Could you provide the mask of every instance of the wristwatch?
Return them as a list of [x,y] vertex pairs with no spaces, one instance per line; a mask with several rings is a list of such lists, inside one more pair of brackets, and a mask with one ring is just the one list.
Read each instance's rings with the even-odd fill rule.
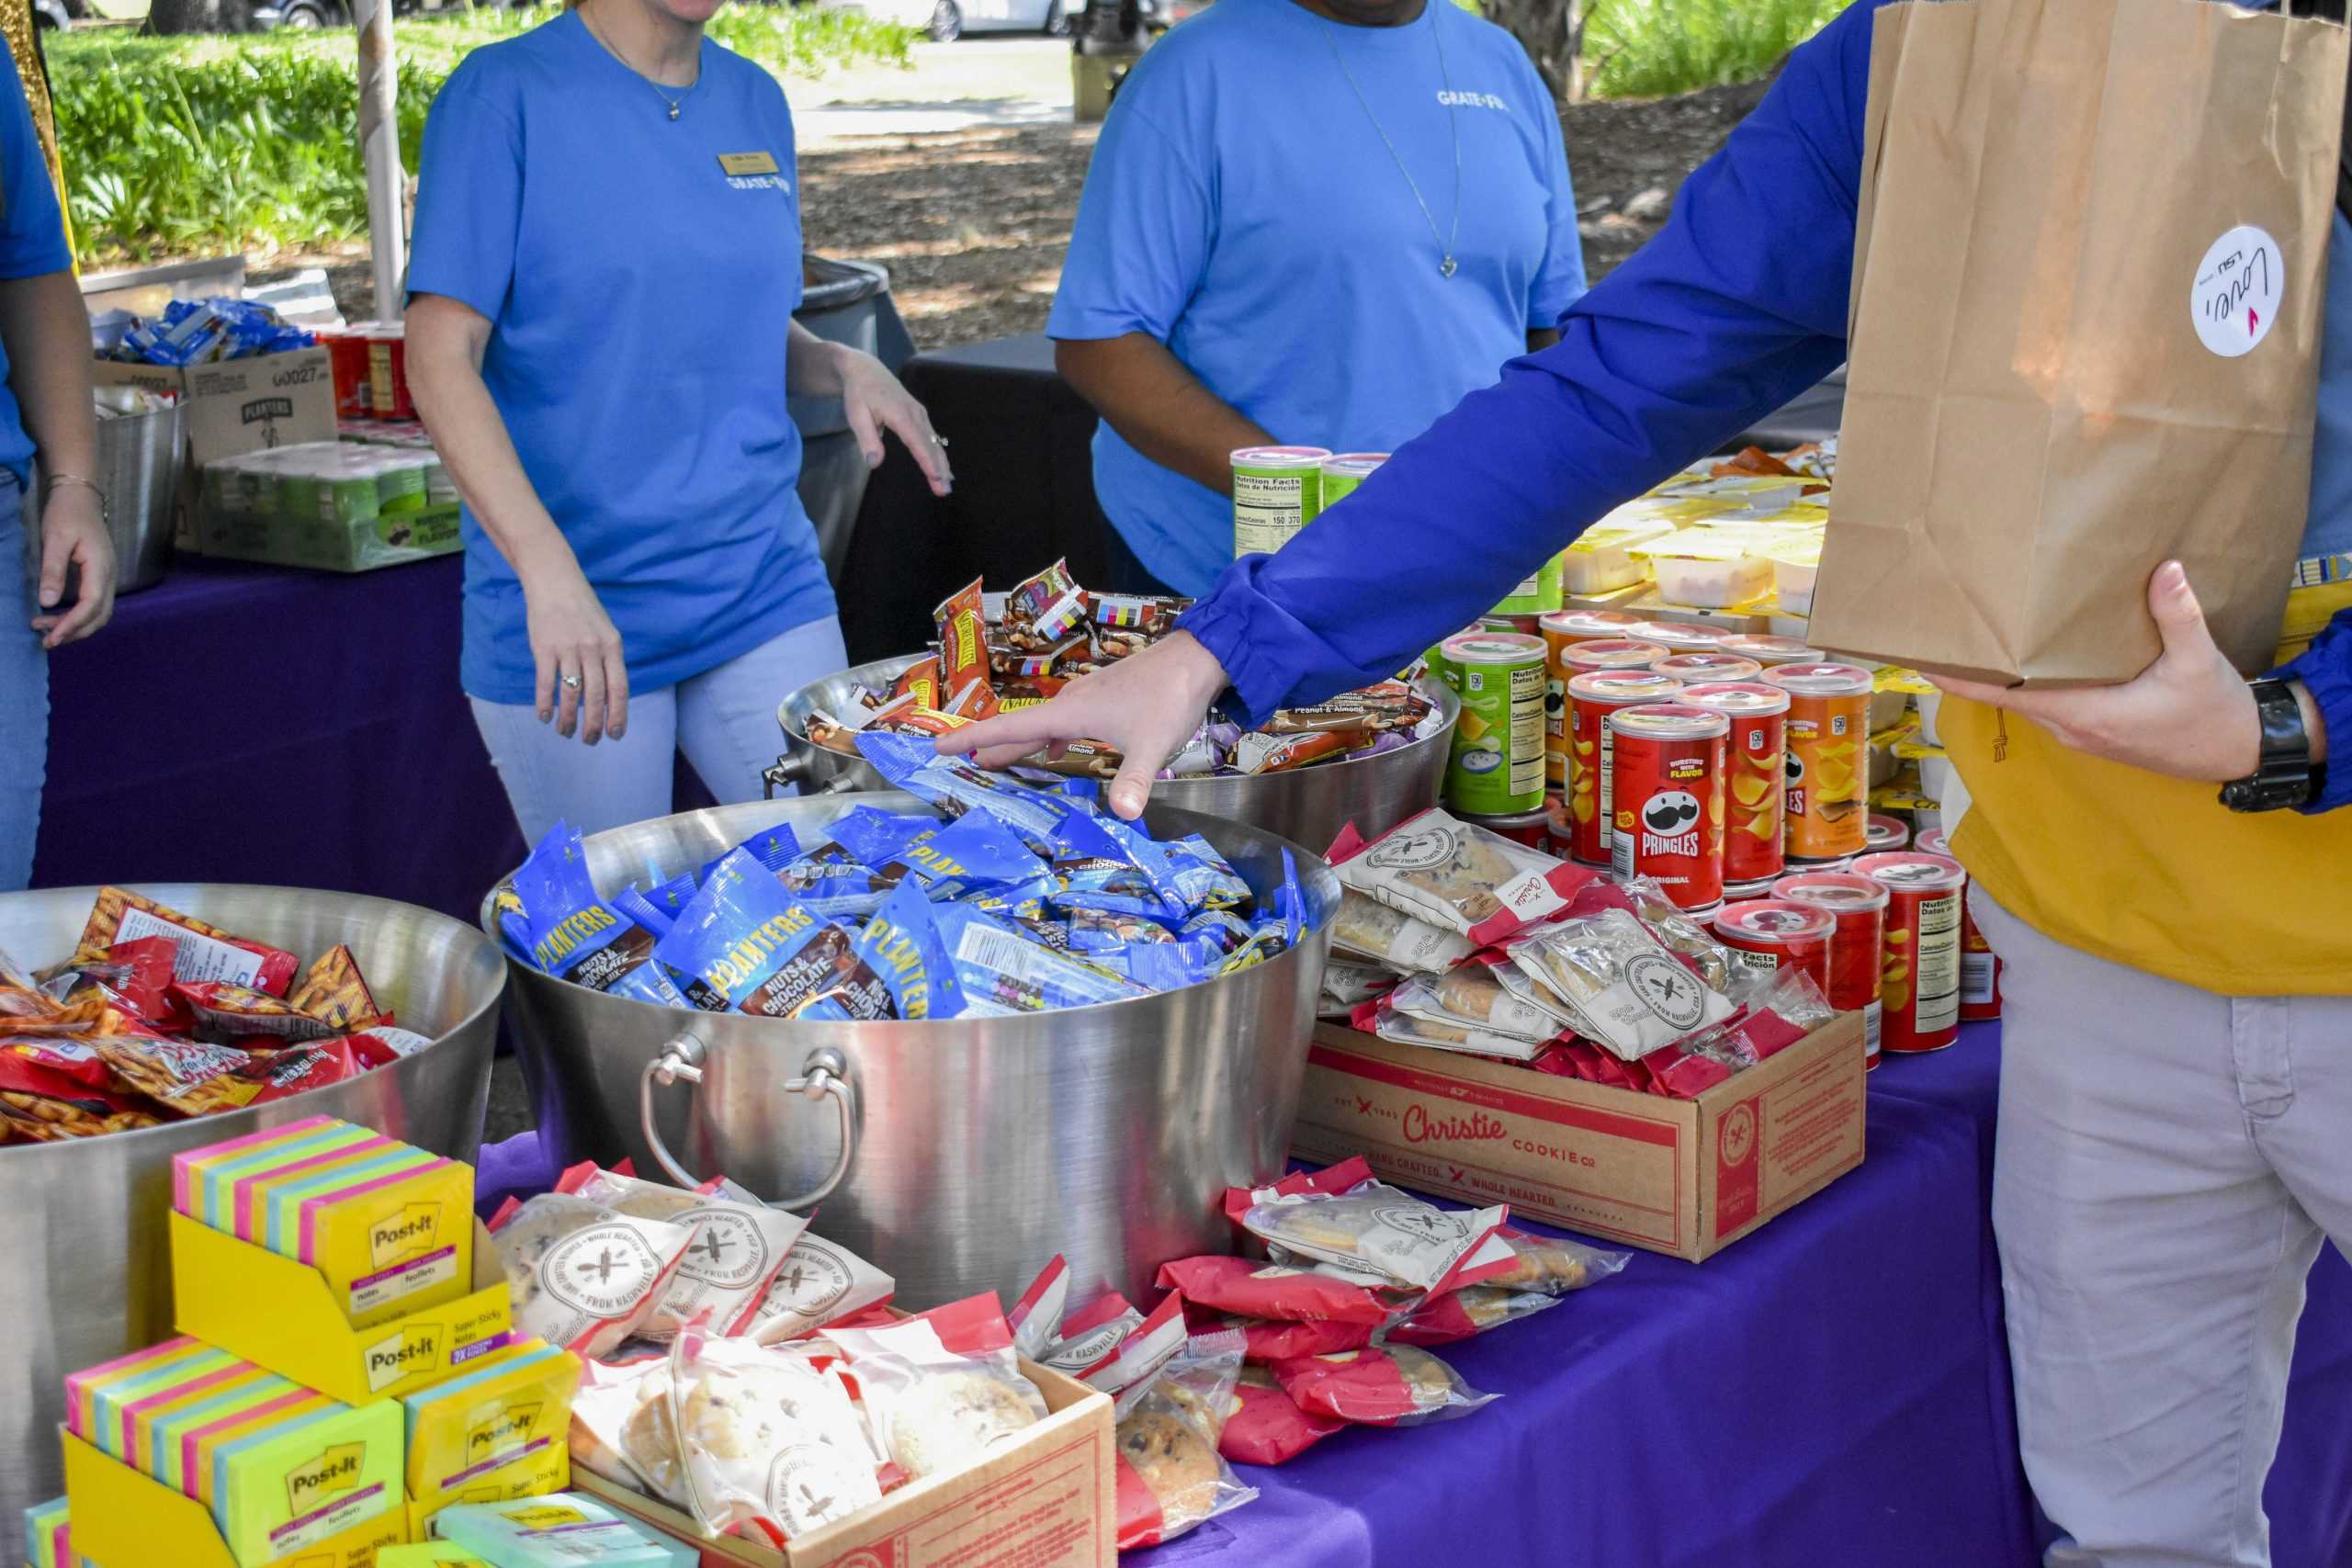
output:
[[2310,740],[2297,698],[2286,681],[2260,678],[2250,682],[2261,731],[2257,770],[2251,775],[2224,784],[2220,792],[2220,802],[2233,811],[2250,813],[2299,807],[2310,800],[2317,785],[2312,762]]

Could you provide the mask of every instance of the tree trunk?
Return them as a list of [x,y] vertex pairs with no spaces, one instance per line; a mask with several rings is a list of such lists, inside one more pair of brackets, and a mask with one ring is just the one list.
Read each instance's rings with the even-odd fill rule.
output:
[[155,35],[244,32],[251,30],[250,0],[153,0],[143,30]]
[[1580,101],[1584,89],[1581,56],[1584,33],[1596,0],[1486,0],[1484,15],[1517,38],[1556,100]]

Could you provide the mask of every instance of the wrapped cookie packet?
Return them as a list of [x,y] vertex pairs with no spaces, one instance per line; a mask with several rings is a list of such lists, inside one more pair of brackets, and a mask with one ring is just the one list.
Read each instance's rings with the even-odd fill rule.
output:
[[804,1217],[712,1189],[690,1191],[583,1163],[563,1172],[555,1190],[606,1207],[626,1216],[691,1227],[694,1236],[650,1311],[632,1329],[639,1337],[667,1343],[692,1324],[719,1335],[745,1333],[787,1260],[793,1246],[808,1224]]
[[1303,1412],[1355,1425],[1394,1427],[1419,1425],[1465,1416],[1501,1396],[1476,1390],[1448,1363],[1424,1350],[1392,1342],[1358,1350],[1279,1362],[1270,1370],[1283,1390]]
[[516,1328],[590,1359],[608,1355],[650,1322],[664,1299],[666,1287],[698,1235],[697,1226],[632,1215],[580,1195],[552,1191],[520,1202],[508,1199],[488,1226],[512,1289]]
[[1578,891],[1600,874],[1590,868],[1572,865],[1433,807],[1407,819],[1374,840],[1366,841],[1351,826],[1332,846],[1329,856],[1345,886],[1419,920],[1464,936],[1476,947],[1498,943],[1525,928],[1565,911]]
[[1447,1210],[1373,1179],[1367,1163],[1360,1156],[1249,1193],[1242,1208],[1229,1193],[1227,1207],[1245,1230],[1266,1244],[1275,1262],[1295,1262],[1377,1289],[1435,1295],[1477,1283],[1513,1266],[1514,1255],[1495,1233],[1508,1217],[1507,1206],[1468,1211]]
[[1120,1416],[1116,1427],[1117,1546],[1122,1551],[1170,1541],[1212,1518],[1255,1499],[1260,1495],[1237,1477],[1219,1451],[1224,1431],[1237,1406],[1235,1393],[1242,1370],[1244,1348],[1240,1334],[1223,1331],[1193,1336],[1163,1361]]
[[868,1328],[832,1326],[821,1337],[847,1359],[879,1451],[912,1478],[967,1468],[1048,1414],[1042,1394],[1020,1371],[1012,1330],[998,1299],[991,1293],[967,1298],[898,1322]]

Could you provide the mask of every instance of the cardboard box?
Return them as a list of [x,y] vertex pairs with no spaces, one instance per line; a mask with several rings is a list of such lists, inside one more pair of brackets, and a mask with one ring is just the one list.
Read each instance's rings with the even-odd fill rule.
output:
[[508,1341],[513,1327],[510,1292],[499,1253],[478,1220],[475,1224],[470,1294],[366,1328],[353,1328],[324,1277],[309,1265],[266,1251],[175,1212],[168,1215],[176,1330],[350,1404],[402,1394],[437,1381]]
[[177,548],[201,552],[194,502],[196,476],[206,462],[266,447],[335,439],[337,414],[331,358],[322,345],[279,354],[181,367],[96,360],[92,372],[96,387],[130,386],[177,396],[187,410],[175,539]]
[[1111,1400],[1070,1379],[1023,1359],[1020,1368],[1042,1391],[1051,1414],[981,1466],[956,1474],[931,1477],[899,1489],[859,1515],[796,1540],[780,1551],[737,1539],[707,1539],[690,1517],[578,1469],[571,1484],[674,1538],[701,1548],[703,1568],[1112,1568],[1116,1562],[1115,1445]]
[[[96,1563],[178,1568],[239,1568],[205,1506],[117,1461],[69,1434],[62,1435],[74,1550],[79,1558]],[[410,1540],[406,1509],[397,1497],[384,1513],[274,1562],[266,1568],[372,1568],[379,1549]]]
[[413,512],[346,521],[277,514],[256,514],[199,506],[193,549],[209,556],[345,572],[361,572],[454,553],[463,548],[458,507],[454,502]]
[[1292,1148],[1302,1158],[1326,1163],[1361,1153],[1385,1180],[1478,1204],[1508,1202],[1515,1214],[1696,1262],[1736,1241],[1858,1166],[1864,1156],[1865,1074],[1861,1017],[1844,1014],[1790,1048],[1685,1102],[1423,1047],[1393,1043],[1339,1026],[1317,1028]]

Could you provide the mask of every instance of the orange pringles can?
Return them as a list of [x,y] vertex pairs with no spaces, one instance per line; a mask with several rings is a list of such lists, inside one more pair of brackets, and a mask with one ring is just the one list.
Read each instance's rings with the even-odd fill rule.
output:
[[1881,884],[1889,894],[1882,964],[1883,1049],[1889,1055],[1921,1054],[1943,1049],[1955,1043],[1958,1033],[1964,869],[1948,857],[1917,852],[1894,852],[1862,856],[1853,863],[1853,873]]
[[1786,691],[1758,682],[1701,683],[1687,687],[1676,700],[1720,713],[1728,720],[1724,858],[1725,897],[1761,897],[1784,869],[1785,726],[1791,700]]
[[1774,900],[1818,908],[1829,914],[1836,923],[1829,942],[1827,998],[1835,1010],[1863,1014],[1867,1066],[1875,1069],[1882,1055],[1882,975],[1883,964],[1885,918],[1891,900],[1887,887],[1870,878],[1842,872],[1808,872],[1783,876],[1771,887]]
[[1690,705],[1670,702],[1629,705],[1607,714],[1604,722],[1611,739],[1611,853],[1613,873],[1621,881],[1642,875],[1657,882],[1679,908],[1704,913],[1719,907],[1723,898],[1725,754],[1729,722],[1721,713]]
[[[1962,1022],[1993,1021],[2002,1017],[2001,961],[1980,932],[1966,904],[1966,890],[1963,886],[1960,1018]],[[1951,857],[1945,831],[1939,828],[1917,833],[1915,846],[1920,852]]]
[[1713,651],[1669,653],[1650,668],[1689,683],[1745,682],[1757,679],[1761,672],[1761,665],[1750,659]]
[[1771,973],[1792,967],[1810,978],[1827,998],[1830,993],[1829,953],[1837,918],[1821,908],[1774,898],[1761,898],[1728,904],[1714,916],[1711,928],[1736,967]]
[[1838,862],[1865,852],[1869,818],[1864,799],[1867,773],[1868,712],[1874,683],[1871,673],[1856,666],[1837,663],[1783,665],[1764,671],[1761,680],[1788,693],[1792,703],[1786,723],[1786,857],[1792,863]]
[[1623,637],[1614,622],[1633,619],[1615,612],[1555,612],[1540,618],[1546,649],[1546,785],[1549,793],[1565,795],[1568,776],[1567,711],[1566,684],[1576,675],[1589,670],[1645,668],[1668,652],[1661,646]]
[[1681,691],[1680,683],[1641,668],[1580,671],[1568,681],[1568,763],[1563,806],[1571,830],[1568,839],[1571,858],[1588,864],[1605,865],[1611,863],[1610,829],[1612,781],[1610,771],[1611,740],[1604,722],[1608,714],[1626,706],[1671,700]]

